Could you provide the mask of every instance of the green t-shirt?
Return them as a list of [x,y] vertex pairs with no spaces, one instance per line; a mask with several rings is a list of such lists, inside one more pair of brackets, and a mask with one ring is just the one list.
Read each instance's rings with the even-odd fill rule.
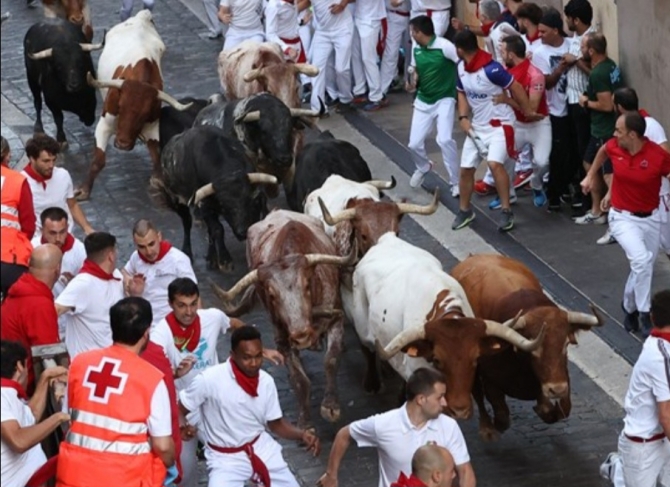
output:
[[415,68],[418,75],[418,83],[417,98],[424,103],[433,104],[444,98],[456,98],[456,85],[458,56],[454,45],[446,39],[434,36],[427,46],[418,46],[414,48],[414,58]]
[[[587,90],[587,94],[590,101],[597,101],[597,93],[608,92],[612,93],[623,85],[620,69],[610,58],[607,58],[592,69],[589,79]],[[607,139],[613,136],[617,114],[613,111],[608,113],[595,110],[590,110],[591,130],[591,135],[598,138]]]

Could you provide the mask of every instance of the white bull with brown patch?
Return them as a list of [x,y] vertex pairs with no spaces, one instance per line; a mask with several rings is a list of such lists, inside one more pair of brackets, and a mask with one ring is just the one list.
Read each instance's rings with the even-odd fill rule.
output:
[[45,18],[61,18],[81,27],[84,34],[89,42],[93,39],[93,31],[91,21],[90,7],[87,0],[42,0]]

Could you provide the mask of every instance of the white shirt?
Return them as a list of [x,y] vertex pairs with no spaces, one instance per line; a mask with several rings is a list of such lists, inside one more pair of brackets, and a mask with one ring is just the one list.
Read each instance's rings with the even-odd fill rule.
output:
[[465,64],[462,60],[457,67],[458,71],[457,90],[465,93],[473,114],[472,125],[477,126],[489,126],[492,119],[496,119],[502,122],[513,123],[516,118],[511,107],[505,104],[493,105],[493,97],[500,94],[514,83],[514,79],[500,63],[494,61],[473,73],[465,72]]
[[386,13],[385,0],[357,0],[354,2],[355,8],[354,16],[356,20],[369,21],[374,21],[386,18]]
[[263,0],[220,0],[220,6],[230,8],[231,17],[229,28],[240,31],[256,31],[263,32],[263,26],[261,21],[263,12]]
[[20,172],[27,178],[33,197],[33,202],[36,219],[36,229],[35,236],[41,236],[41,223],[40,216],[43,211],[50,207],[58,207],[63,209],[68,215],[68,231],[71,232],[74,226],[73,218],[66,200],[74,197],[74,191],[72,179],[69,173],[66,169],[59,167],[54,167],[52,177],[46,181],[46,188],[39,182],[33,179],[24,171]]
[[230,327],[230,320],[227,315],[218,309],[212,308],[196,311],[200,319],[201,329],[200,340],[195,350],[191,353],[187,350],[181,351],[175,346],[173,334],[165,319],[160,320],[150,331],[150,340],[164,348],[167,357],[173,368],[177,368],[183,359],[192,355],[197,358],[192,369],[184,376],[175,380],[175,385],[178,391],[185,389],[192,381],[194,377],[207,368],[219,363],[216,347],[219,337],[227,332]]
[[659,419],[658,402],[670,401],[670,385],[668,377],[670,373],[670,344],[661,338],[650,337],[645,340],[641,354],[634,366],[624,404],[626,415],[624,419],[624,433],[628,435],[643,438],[648,438],[663,431]]
[[351,12],[348,8],[338,14],[333,14],[330,12],[330,8],[333,4],[333,0],[312,0],[313,13],[318,25],[318,29],[324,31],[334,31],[344,29],[353,29],[353,21]]
[[[577,104],[579,101],[579,97],[586,91],[588,83],[588,75],[578,67],[575,65],[567,71],[567,96],[569,104]],[[568,39],[569,45],[569,53],[579,59],[582,57],[581,47],[581,43],[583,36],[595,31],[593,27],[590,27],[580,36],[575,33],[572,37]]]
[[172,428],[171,403],[167,387],[164,381],[161,380],[154,391],[151,401],[150,408],[150,415],[147,421],[147,426],[150,437],[162,437],[171,436],[172,432]]
[[394,11],[409,12],[410,10],[410,0],[402,0],[402,2],[399,6],[395,6],[392,4],[392,0],[387,0],[385,1],[386,9],[389,11]]
[[[561,46],[555,47],[545,44],[540,45],[533,53],[532,62],[544,75],[550,75],[556,68],[560,62],[564,54],[568,53],[569,47],[569,42],[565,39]],[[546,90],[546,98],[550,115],[558,117],[562,117],[567,116],[567,73],[563,73],[554,87]]]
[[411,462],[414,452],[420,447],[432,441],[448,449],[451,453],[457,466],[468,463],[470,459],[465,440],[459,427],[455,420],[443,414],[437,418],[429,421],[420,429],[411,424],[407,412],[407,403],[401,407],[351,423],[349,427],[351,436],[357,443],[359,447],[377,447],[379,457],[379,487],[387,487],[397,479],[401,471],[408,475],[411,473]]
[[[40,467],[46,463],[47,459],[39,443],[27,451],[21,454],[15,452],[2,440],[0,450],[0,475],[3,487],[24,487],[29,479]],[[8,387],[1,387],[0,392],[1,397],[0,406],[0,422],[17,421],[22,428],[33,426],[36,422],[30,407],[18,397],[17,391]]]
[[138,251],[134,251],[123,269],[131,275],[142,275],[146,278],[142,297],[151,303],[153,315],[153,324],[164,318],[171,310],[169,303],[167,290],[170,283],[177,278],[189,278],[197,283],[197,279],[188,256],[173,246],[160,261],[152,263],[146,262],[140,258]]
[[273,378],[262,369],[259,373],[258,397],[252,397],[243,390],[236,381],[229,361],[210,367],[195,377],[187,389],[180,392],[179,397],[184,407],[190,411],[201,408],[203,432],[206,442],[222,447],[238,447],[251,441],[265,431],[267,423],[281,418],[283,414],[279,403],[277,389]]
[[[665,131],[659,122],[652,117],[649,116],[645,117],[646,124],[645,135],[649,140],[658,144],[662,144],[668,141]],[[662,178],[660,194],[662,196],[670,194],[670,181],[666,178]]]
[[282,39],[295,39],[299,37],[298,5],[289,3],[282,0],[269,0],[265,8],[265,18],[266,40],[279,44],[283,51],[289,47]]
[[521,35],[513,26],[506,22],[501,22],[492,28],[488,35],[485,39],[486,49],[492,55],[494,60],[495,60],[503,64],[501,50],[502,39],[510,35]]
[[57,305],[73,308],[69,313],[71,318],[67,325],[65,344],[71,359],[80,353],[109,346],[112,342],[109,314],[110,307],[124,297],[122,275],[118,270],[114,270],[114,275],[119,280],[104,280],[87,273],[77,274],[55,301]]
[[[420,0],[417,6],[420,5],[424,8],[422,10],[432,10],[439,11],[449,9],[451,8],[451,0]],[[416,10],[420,10],[422,9],[414,9]]]

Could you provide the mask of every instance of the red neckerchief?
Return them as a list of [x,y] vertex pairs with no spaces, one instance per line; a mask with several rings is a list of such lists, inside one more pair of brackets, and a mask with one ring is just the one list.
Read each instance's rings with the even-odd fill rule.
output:
[[531,43],[539,39],[540,39],[540,34],[539,30],[540,29],[536,30],[535,34],[531,36],[527,34],[526,35],[527,40]]
[[644,118],[650,117],[649,113],[645,110],[644,109],[640,109],[639,111],[638,109],[638,113]]
[[[64,242],[61,248],[62,253],[64,253],[72,249],[74,245],[75,241],[75,240],[74,236],[69,233],[68,233]],[[45,244],[50,243],[46,241],[44,236],[42,236],[41,239],[41,244]]]
[[98,278],[102,280],[110,281],[115,280],[119,281],[121,279],[116,277],[112,274],[105,271],[96,263],[89,259],[85,259],[84,264],[78,273],[86,273]]
[[412,474],[408,478],[402,471],[397,481],[392,484],[391,483],[391,487],[427,487],[425,483]]
[[650,335],[651,336],[670,342],[670,331],[663,331],[657,328],[652,328]]
[[231,357],[229,360],[231,364],[232,370],[237,383],[248,394],[253,397],[258,397],[258,392],[257,392],[259,380],[259,376],[253,377],[249,377],[242,372],[238,367],[235,362]]
[[52,178],[50,177],[46,178],[39,174],[34,170],[30,164],[28,164],[24,169],[27,175],[39,183],[41,183],[43,187],[43,189],[46,189],[46,181],[47,181]]
[[24,389],[21,384],[14,380],[5,378],[0,378],[0,387],[12,388],[12,389],[16,390],[18,397],[24,401],[28,401],[28,397]]
[[495,25],[495,22],[487,22],[486,24],[482,24],[481,27],[481,29],[484,35],[484,37],[488,37],[490,33],[490,32]]
[[492,61],[492,55],[480,49],[479,48],[477,52],[469,62],[465,63],[464,67],[466,72],[473,73],[477,71],[487,65]]
[[166,316],[166,321],[172,332],[175,347],[181,352],[185,351],[194,352],[200,340],[201,330],[201,324],[199,315],[196,314],[196,317],[193,323],[189,326],[185,328],[179,323],[173,311]]
[[157,258],[153,261],[147,260],[138,250],[138,255],[143,262],[150,264],[154,264],[158,262],[168,253],[172,246],[168,241],[161,241],[159,251]]

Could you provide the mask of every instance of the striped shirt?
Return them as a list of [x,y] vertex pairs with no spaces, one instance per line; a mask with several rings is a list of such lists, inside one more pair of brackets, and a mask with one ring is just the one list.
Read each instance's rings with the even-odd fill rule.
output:
[[[579,96],[586,92],[588,81],[588,75],[575,64],[567,73],[567,104],[577,104],[579,101]],[[589,27],[582,36],[575,34],[572,38],[568,38],[569,44],[569,49],[568,53],[575,56],[577,59],[581,59],[582,55],[581,50],[581,41],[583,36],[596,30],[592,27]]]

